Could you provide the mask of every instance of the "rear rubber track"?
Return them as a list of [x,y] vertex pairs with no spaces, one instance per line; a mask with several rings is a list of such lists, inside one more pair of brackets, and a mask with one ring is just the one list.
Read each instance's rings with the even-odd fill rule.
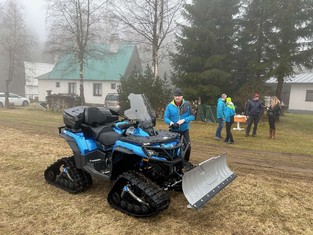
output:
[[66,157],[58,160],[47,168],[44,173],[44,177],[48,183],[53,185],[66,191],[73,194],[79,193],[87,190],[92,184],[92,177],[86,172],[82,170],[75,167],[75,162],[73,156],[71,157]]

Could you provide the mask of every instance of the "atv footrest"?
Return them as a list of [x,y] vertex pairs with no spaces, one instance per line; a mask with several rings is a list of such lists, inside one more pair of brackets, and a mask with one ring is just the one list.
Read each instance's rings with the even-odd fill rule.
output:
[[107,180],[110,180],[111,176],[111,171],[107,169],[105,169],[102,171],[101,172],[96,170],[92,164],[88,163],[87,164],[83,169],[87,172],[93,175],[95,175],[99,177],[103,178]]

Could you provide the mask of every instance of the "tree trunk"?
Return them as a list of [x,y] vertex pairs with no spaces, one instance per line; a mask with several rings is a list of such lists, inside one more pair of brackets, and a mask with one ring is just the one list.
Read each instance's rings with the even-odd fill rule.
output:
[[10,50],[9,55],[10,55],[9,58],[10,61],[9,68],[8,80],[4,81],[6,82],[5,99],[5,105],[8,109],[9,105],[9,85],[13,78],[14,59],[15,58],[13,53]]
[[8,109],[9,105],[9,86],[10,80],[6,80],[5,83],[6,81],[5,97],[5,105]]
[[159,22],[158,13],[159,15],[158,6],[159,2],[160,1],[156,0],[154,2],[154,16],[153,27],[152,46],[152,61],[153,77],[156,81],[156,78],[158,73],[157,69],[158,65],[158,49],[159,37],[158,26]]
[[277,82],[276,93],[276,97],[280,100],[281,100],[281,96],[283,85],[284,79],[283,77],[279,77],[278,79],[277,77]]
[[158,46],[153,45],[152,60],[153,76],[155,80],[158,74],[158,51],[156,47]]
[[84,91],[84,79],[83,74],[84,68],[83,61],[81,58],[80,63],[80,97],[81,105],[84,105],[85,104]]

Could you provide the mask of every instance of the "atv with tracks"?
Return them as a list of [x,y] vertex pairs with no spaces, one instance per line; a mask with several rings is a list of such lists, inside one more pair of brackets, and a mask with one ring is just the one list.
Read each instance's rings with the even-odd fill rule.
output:
[[45,180],[49,183],[70,193],[80,193],[91,187],[93,177],[97,177],[114,182],[107,199],[110,206],[126,214],[137,217],[145,217],[154,215],[168,208],[170,201],[168,190],[182,190],[190,206],[197,209],[203,206],[214,196],[234,180],[236,176],[228,167],[226,161],[226,154],[211,158],[195,166],[184,161],[184,156],[189,147],[188,143],[177,133],[161,130],[155,130],[156,116],[149,102],[144,95],[136,94],[130,94],[128,98],[130,103],[130,108],[120,117],[115,111],[101,107],[94,107],[80,106],[64,110],[63,117],[65,126],[59,127],[59,134],[67,141],[73,152],[72,156],[61,158],[47,168],[44,173]]

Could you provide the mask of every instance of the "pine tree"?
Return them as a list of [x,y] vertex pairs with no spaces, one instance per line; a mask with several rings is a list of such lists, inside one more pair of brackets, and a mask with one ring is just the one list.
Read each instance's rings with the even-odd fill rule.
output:
[[300,68],[312,68],[313,62],[312,58],[313,52],[312,48],[313,0],[280,0],[276,1],[266,0],[252,0],[246,7],[240,20],[241,26],[238,39],[238,47],[236,71],[238,80],[237,83],[239,93],[243,94],[245,90],[249,90],[252,86],[260,89],[268,77],[277,77],[278,83],[276,91],[276,96],[280,98],[284,80],[295,73]]
[[313,68],[313,16],[313,0],[279,0],[275,1],[276,5],[276,13],[274,16],[274,24],[276,25],[277,33],[273,39],[275,47],[276,55],[274,55],[274,59],[273,68],[271,72],[271,75],[277,78],[278,83],[276,89],[276,96],[280,99],[284,80],[296,73],[296,69],[309,68],[309,69]]
[[177,41],[176,45],[177,53],[172,54],[172,64],[175,70],[175,75],[171,78],[175,85],[184,89],[184,96],[188,99],[192,100],[201,97],[202,102],[211,101],[224,92],[229,88],[228,83],[231,83],[231,72],[233,68],[234,44],[234,35],[236,30],[234,17],[238,12],[238,0],[194,0],[192,4],[185,5],[185,17],[191,25],[181,25],[181,34],[177,36]]
[[157,111],[161,109],[166,107],[166,103],[167,104],[171,97],[171,90],[168,84],[167,76],[165,73],[163,79],[158,76],[155,78],[151,67],[147,66],[144,72],[142,73],[138,71],[133,71],[131,75],[127,77],[121,77],[121,85],[118,90],[119,96],[120,94],[121,106],[122,110],[125,110],[129,108],[127,102],[127,98],[130,93],[140,94],[144,94],[149,100],[153,108]]
[[271,54],[275,53],[271,45],[271,41],[276,33],[272,30],[274,26],[273,21],[273,17],[276,9],[272,6],[275,4],[272,0],[252,0],[242,6],[241,13],[238,18],[238,25],[240,25],[237,35],[236,53],[233,85],[236,91],[235,96],[237,101],[237,105],[241,104],[241,107],[253,93],[257,91],[263,94],[265,89],[264,83],[270,75],[269,74],[273,62]]

